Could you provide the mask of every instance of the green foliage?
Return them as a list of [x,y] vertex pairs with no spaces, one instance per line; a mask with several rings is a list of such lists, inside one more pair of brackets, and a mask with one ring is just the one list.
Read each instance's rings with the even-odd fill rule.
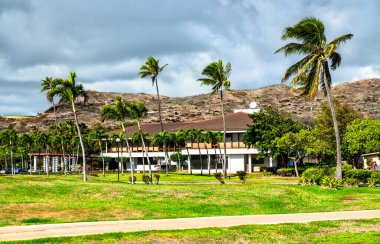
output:
[[270,171],[267,171],[265,168],[262,172],[262,175],[265,176],[273,176],[274,173]]
[[158,186],[159,183],[160,177],[160,174],[156,174],[158,173],[154,174],[155,182]]
[[186,155],[184,155],[180,153],[174,153],[170,155],[170,157],[171,161],[176,162],[180,161],[181,162],[185,162],[183,161],[187,160],[188,156]]
[[322,169],[313,167],[305,170],[302,174],[300,181],[301,184],[306,185],[315,185],[320,184],[322,178],[325,174],[325,171]]
[[344,186],[349,187],[358,187],[359,183],[360,183],[358,179],[352,178],[344,178],[343,183],[344,181]]
[[130,183],[133,183],[131,182],[136,183],[137,178],[135,177],[137,176],[133,176],[133,182],[132,180],[132,176],[129,176],[129,179],[128,179]]
[[247,176],[247,173],[244,171],[236,171],[237,176],[238,174],[239,179],[245,181]]
[[293,176],[294,174],[294,169],[290,168],[279,168],[281,169],[277,169],[276,173],[280,176],[287,177]]
[[350,155],[361,155],[361,154],[374,152],[380,150],[380,120],[375,120],[365,119],[361,120],[357,119],[347,126],[347,130],[344,136],[344,143],[347,144],[347,150]]
[[146,184],[150,184],[151,183],[151,179],[150,179],[149,175],[147,175],[143,174],[142,177],[142,181]]
[[221,91],[224,89],[229,91],[230,85],[230,81],[228,80],[231,72],[231,64],[228,62],[225,67],[222,60],[218,60],[218,61],[212,63],[207,66],[203,69],[202,74],[205,77],[197,80],[202,82],[201,85],[213,86],[212,87],[212,93],[210,94],[215,94],[216,92]]
[[221,184],[225,184],[225,180],[224,182],[222,173],[218,172],[216,173],[214,173],[215,178],[220,181]]
[[367,181],[371,176],[372,171],[371,170],[363,169],[353,169],[351,170],[347,170],[345,173],[345,177],[348,178],[352,178],[356,179],[361,182],[364,183],[368,182]]
[[296,121],[291,118],[290,114],[284,114],[280,113],[277,109],[271,107],[267,107],[259,112],[248,115],[253,121],[253,125],[249,127],[244,135],[244,141],[247,146],[257,148],[260,152],[261,156],[269,152],[272,155],[278,155],[282,153],[287,153],[283,149],[278,147],[277,138],[281,138],[283,136],[287,133],[292,132],[296,133],[307,126],[300,122]]
[[336,179],[332,176],[324,176],[321,181],[321,186],[325,188],[337,189],[342,186],[341,181],[340,181]]
[[380,172],[372,172],[371,175],[371,177],[367,180],[370,187],[374,187],[376,184],[380,184]]

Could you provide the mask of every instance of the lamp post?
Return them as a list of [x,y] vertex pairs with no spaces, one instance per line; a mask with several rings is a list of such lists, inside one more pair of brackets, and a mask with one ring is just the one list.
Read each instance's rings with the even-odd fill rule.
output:
[[117,145],[118,159],[118,169],[117,167],[118,171],[118,181],[120,181],[120,177],[119,179],[120,173],[120,138],[116,138]]

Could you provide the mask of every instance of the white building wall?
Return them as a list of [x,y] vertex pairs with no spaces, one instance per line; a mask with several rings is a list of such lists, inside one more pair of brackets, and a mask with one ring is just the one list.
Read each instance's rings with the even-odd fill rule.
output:
[[229,158],[228,163],[228,167],[227,172],[230,173],[236,173],[238,171],[244,171],[244,155],[240,154],[241,155],[230,155]]

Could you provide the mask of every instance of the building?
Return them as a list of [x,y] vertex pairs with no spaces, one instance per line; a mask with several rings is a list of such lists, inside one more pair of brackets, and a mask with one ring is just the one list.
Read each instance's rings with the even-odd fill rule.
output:
[[371,168],[372,165],[367,164],[370,163],[368,162],[375,163],[380,167],[380,152],[373,152],[375,153],[370,153],[361,155],[361,156],[363,159],[364,166],[363,167],[364,169]]
[[[236,171],[257,172],[264,167],[276,167],[278,162],[270,157],[259,159],[257,157],[259,153],[256,148],[248,148],[243,141],[243,135],[252,121],[246,112],[237,111],[237,112],[225,116],[226,122],[226,137],[227,173],[236,173]],[[224,143],[221,142],[213,144],[209,143],[199,143],[187,141],[184,145],[178,146],[173,143],[169,145],[167,149],[169,155],[179,152],[188,158],[184,164],[184,168],[193,173],[206,173],[209,171],[213,173],[222,171],[222,160],[224,149]],[[216,118],[207,120],[184,123],[167,123],[163,125],[165,130],[169,132],[174,132],[179,130],[200,129],[207,131],[217,131],[223,133],[223,121],[221,116]],[[135,170],[140,171],[147,170],[147,162],[145,153],[141,144],[130,141],[131,155]],[[147,148],[150,161],[153,162],[153,171],[161,170],[166,163],[164,160],[165,156],[164,148],[150,145]],[[129,154],[125,145],[121,145],[107,140],[103,156],[108,157],[115,158],[119,157],[124,158],[128,158]],[[141,124],[143,132],[152,135],[161,131],[161,127],[159,123],[153,124]],[[126,133],[129,137],[138,130],[137,126],[126,127]],[[130,170],[130,164],[128,163],[125,169]]]

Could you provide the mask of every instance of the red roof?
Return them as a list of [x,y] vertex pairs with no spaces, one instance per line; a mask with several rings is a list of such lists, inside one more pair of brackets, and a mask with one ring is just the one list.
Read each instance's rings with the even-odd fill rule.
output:
[[[190,122],[182,123],[169,123],[163,124],[164,130],[172,132],[182,129],[186,130],[191,129],[198,129],[218,131],[223,131],[223,121],[222,116],[216,118],[207,120]],[[248,126],[252,124],[252,119],[248,117],[248,114],[243,112],[239,112],[237,113],[229,114],[225,116],[226,122],[226,131],[243,131],[247,130]],[[142,131],[152,135],[156,133],[161,132],[161,128],[160,123],[152,123],[148,124],[141,124]],[[126,131],[127,135],[131,135],[138,130],[137,126],[132,126],[130,127],[126,127]]]

